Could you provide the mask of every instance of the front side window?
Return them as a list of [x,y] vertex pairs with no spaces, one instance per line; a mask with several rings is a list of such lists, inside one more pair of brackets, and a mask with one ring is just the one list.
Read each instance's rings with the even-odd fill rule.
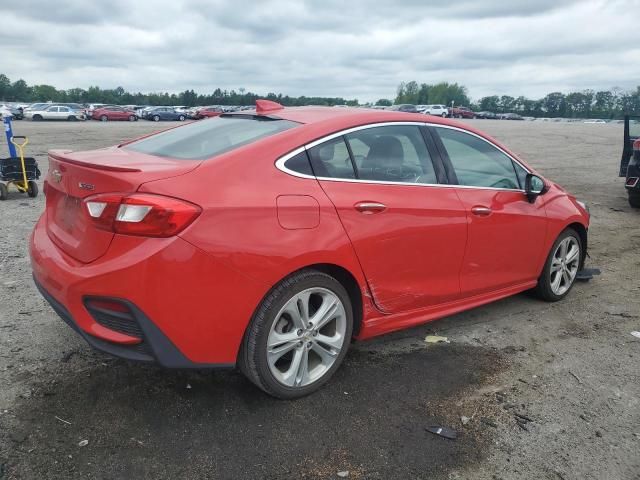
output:
[[314,173],[318,177],[351,179],[355,179],[356,177],[347,146],[343,137],[338,137],[308,149],[308,153]]
[[428,150],[418,126],[410,125],[390,126],[374,127],[356,131],[345,136],[350,146],[359,179],[387,182],[394,182],[428,184],[437,184],[435,171]]
[[197,122],[159,133],[124,146],[125,149],[147,154],[178,159],[192,160],[205,159],[224,153],[295,127],[300,124],[286,120],[281,120],[216,117],[204,122]]
[[434,127],[438,134],[446,150],[460,185],[483,187],[511,189],[520,189],[520,184],[512,160],[506,155],[486,141],[475,136],[461,131],[446,128]]

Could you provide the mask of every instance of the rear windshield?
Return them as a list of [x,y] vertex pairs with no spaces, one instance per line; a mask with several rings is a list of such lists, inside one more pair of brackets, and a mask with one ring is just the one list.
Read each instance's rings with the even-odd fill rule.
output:
[[300,124],[288,120],[222,117],[218,117],[197,122],[160,133],[125,146],[125,149],[158,156],[189,160],[200,160],[210,158],[256,141],[292,128]]

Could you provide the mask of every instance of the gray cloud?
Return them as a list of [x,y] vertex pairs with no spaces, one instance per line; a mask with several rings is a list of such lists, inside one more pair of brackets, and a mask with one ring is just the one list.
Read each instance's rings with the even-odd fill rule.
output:
[[633,89],[640,81],[640,60],[633,11],[638,11],[640,0],[531,1],[527,0],[498,1],[454,0],[433,5],[422,0],[379,0],[375,2],[332,0],[273,0],[255,1],[195,0],[179,2],[174,0],[88,2],[84,0],[23,0],[18,9],[0,3],[0,16],[9,27],[0,30],[1,57],[0,70],[13,79],[23,78],[32,84],[48,83],[61,88],[120,85],[131,91],[179,91],[189,88],[208,93],[217,87],[230,89],[242,87],[259,93],[280,92],[295,95],[328,95],[367,100],[393,96],[398,82],[413,79],[423,82],[454,81],[467,86],[473,98],[496,93],[536,97],[555,90],[620,87]]

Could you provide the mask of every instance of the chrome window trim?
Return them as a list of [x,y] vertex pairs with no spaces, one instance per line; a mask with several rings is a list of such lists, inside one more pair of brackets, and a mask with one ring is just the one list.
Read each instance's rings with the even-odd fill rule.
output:
[[381,181],[357,179],[347,179],[328,177],[322,177],[300,173],[290,169],[285,166],[286,161],[295,156],[309,149],[338,137],[342,136],[358,131],[371,128],[402,125],[423,126],[441,128],[446,128],[459,131],[473,136],[485,142],[495,148],[521,167],[529,174],[531,171],[511,155],[498,146],[479,135],[473,132],[458,127],[426,122],[379,122],[350,128],[333,133],[297,148],[277,159],[275,163],[276,168],[289,175],[300,178],[339,182],[393,185],[398,185],[424,187],[460,188],[473,189],[524,192],[524,189],[514,189],[465,185],[436,183],[436,184],[405,182]]

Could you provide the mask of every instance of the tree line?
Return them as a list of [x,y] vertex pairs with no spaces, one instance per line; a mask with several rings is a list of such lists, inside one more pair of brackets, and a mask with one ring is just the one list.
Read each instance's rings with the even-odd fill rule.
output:
[[[433,85],[409,80],[398,85],[395,99],[381,99],[374,103],[381,106],[406,103],[413,104],[436,104],[468,106],[477,111],[491,111],[497,113],[515,112],[524,116],[543,117],[610,118],[618,118],[626,112],[640,116],[640,85],[634,90],[626,91],[616,87],[605,91],[586,90],[565,94],[561,92],[552,92],[539,99],[530,99],[523,96],[494,95],[481,98],[475,102],[471,101],[466,87],[456,83],[441,82]],[[0,74],[0,101],[80,103],[84,104],[95,103],[130,105],[184,105],[190,107],[204,105],[253,105],[258,98],[266,98],[288,106],[317,105],[343,105],[356,106],[360,105],[357,99],[348,100],[340,97],[293,97],[288,95],[269,93],[265,96],[239,89],[225,90],[218,88],[209,94],[197,93],[192,89],[177,93],[157,92],[153,93],[127,92],[121,87],[106,90],[94,85],[87,89],[77,88],[62,90],[50,85],[29,85],[22,78],[13,82],[4,74]]]
[[411,81],[402,83],[398,86],[395,103],[426,104],[438,104],[451,105],[452,100],[455,105],[468,106],[475,111],[490,111],[496,113],[517,113],[524,116],[543,117],[587,118],[599,118],[608,119],[621,117],[625,113],[640,115],[640,85],[634,90],[625,91],[617,87],[608,90],[597,91],[589,89],[565,94],[561,92],[552,92],[539,99],[530,99],[523,96],[515,97],[504,95],[500,96],[496,95],[483,97],[473,103],[468,96],[466,87],[456,84],[444,82],[433,85]]
[[61,90],[49,85],[28,85],[22,78],[13,82],[4,74],[0,74],[0,101],[19,102],[39,102],[78,103],[84,104],[97,103],[125,105],[156,105],[171,106],[184,105],[189,107],[207,105],[254,105],[257,98],[264,98],[275,101],[285,106],[320,105],[343,105],[358,106],[358,100],[348,100],[338,97],[309,97],[305,96],[293,97],[281,94],[269,93],[265,96],[250,92],[246,92],[244,88],[240,88],[236,91],[217,88],[211,94],[198,94],[192,89],[170,94],[166,92],[148,93],[133,93],[125,91],[121,86],[114,89],[103,89],[97,86],[91,86],[87,89],[77,88],[66,90]]

